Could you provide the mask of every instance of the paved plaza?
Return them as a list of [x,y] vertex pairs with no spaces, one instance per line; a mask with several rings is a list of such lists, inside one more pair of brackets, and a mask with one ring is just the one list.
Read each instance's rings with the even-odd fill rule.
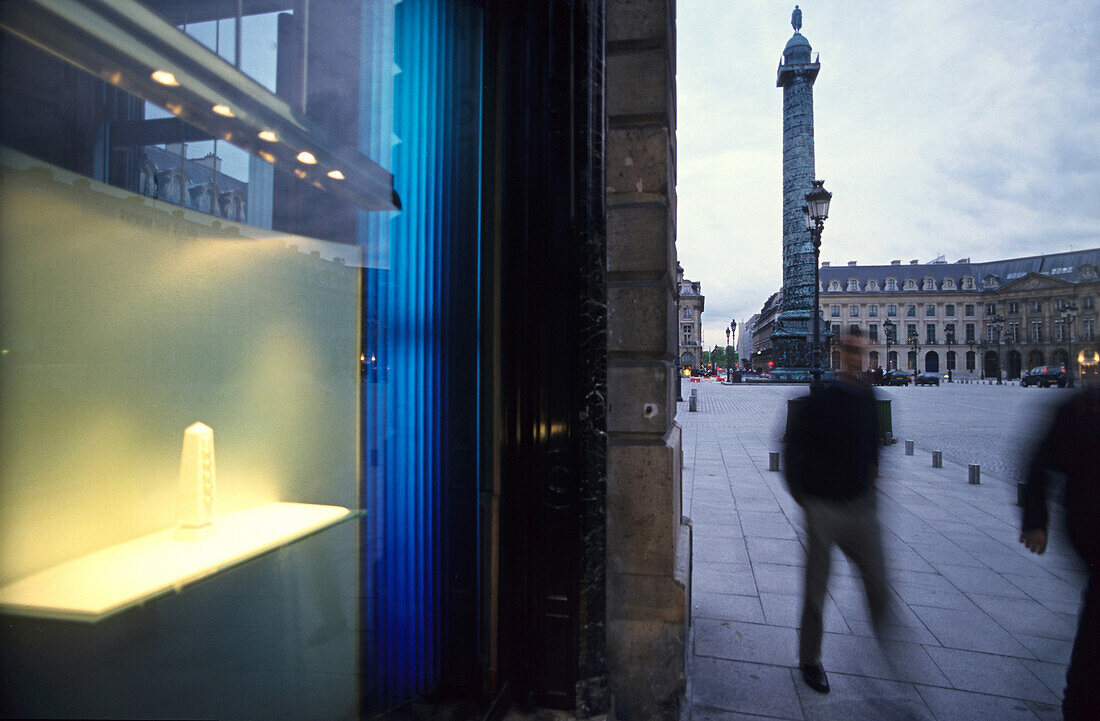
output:
[[[889,629],[885,649],[875,641],[856,572],[836,550],[826,609],[823,661],[833,687],[829,695],[819,695],[803,684],[797,666],[797,638],[805,550],[800,509],[788,494],[781,473],[768,471],[768,451],[779,451],[787,398],[806,392],[805,386],[722,385],[710,380],[683,385],[698,392],[698,412],[689,412],[687,402],[677,404],[684,448],[683,511],[694,521],[690,697],[696,721],[918,719],[942,721],[1061,719],[1060,700],[1084,579],[1061,530],[1061,513],[1052,505],[1052,540],[1045,556],[1033,556],[1020,543],[1015,483],[1027,450],[1043,428],[1051,404],[1073,391],[978,385],[876,389],[892,401],[896,445],[883,449],[880,461],[880,504],[890,581],[900,621]],[[982,463],[981,485],[969,485],[967,463]],[[931,467],[931,450],[943,450],[943,468]],[[915,455],[905,456],[904,439],[915,440]]]

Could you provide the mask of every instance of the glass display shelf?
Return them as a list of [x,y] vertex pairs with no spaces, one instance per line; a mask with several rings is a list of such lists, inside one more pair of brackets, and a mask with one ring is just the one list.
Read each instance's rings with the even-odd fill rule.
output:
[[172,528],[116,545],[44,570],[0,588],[0,613],[86,622],[96,622],[207,577],[361,515],[344,507],[298,503],[277,502],[218,515],[209,527],[197,529]]

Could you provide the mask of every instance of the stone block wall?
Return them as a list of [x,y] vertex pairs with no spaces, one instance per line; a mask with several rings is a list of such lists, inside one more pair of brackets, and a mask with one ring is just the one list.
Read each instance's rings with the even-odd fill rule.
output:
[[606,0],[606,91],[607,111],[606,168],[608,251],[608,452],[607,522],[607,649],[614,720],[679,719],[684,708],[685,660],[690,588],[690,524],[681,516],[681,432],[675,423],[677,368],[675,145],[675,0]]

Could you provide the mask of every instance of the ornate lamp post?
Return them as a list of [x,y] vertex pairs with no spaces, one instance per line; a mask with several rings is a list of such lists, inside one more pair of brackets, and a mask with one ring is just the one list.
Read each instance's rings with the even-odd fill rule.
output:
[[1074,356],[1072,352],[1073,336],[1073,324],[1077,315],[1078,308],[1073,303],[1067,303],[1062,306],[1061,315],[1067,336],[1067,367],[1066,371],[1067,379],[1067,387],[1074,387],[1073,362]]
[[914,376],[920,371],[919,366],[919,353],[921,349],[919,342],[918,334],[915,332],[910,335],[908,339],[913,355],[913,362]]
[[[975,345],[974,339],[968,337],[967,342],[969,349],[969,353],[968,358],[974,355],[974,351]],[[981,376],[984,379],[984,363],[982,366],[983,370]],[[974,356],[975,364],[977,365],[977,360],[976,356]],[[972,371],[975,369],[967,368],[968,371]]]
[[728,327],[724,330],[727,337],[727,344],[725,350],[726,382],[728,383],[732,382],[730,366],[730,348],[731,328]]
[[1000,343],[1002,330],[1005,318],[999,315],[995,315],[991,320],[989,327],[991,329],[996,358],[996,383],[999,385],[1003,384],[1002,379],[1000,349]]
[[886,367],[887,371],[896,369],[891,367],[890,358],[890,347],[892,343],[896,343],[893,334],[896,328],[896,324],[892,321],[888,320],[884,324],[884,330],[886,338]]
[[814,267],[813,340],[811,374],[813,386],[820,386],[821,372],[820,303],[819,274],[821,237],[824,226],[824,222],[827,218],[832,195],[823,186],[824,180],[813,180],[811,190],[805,195],[806,205],[802,208],[806,227],[810,233],[814,252]]

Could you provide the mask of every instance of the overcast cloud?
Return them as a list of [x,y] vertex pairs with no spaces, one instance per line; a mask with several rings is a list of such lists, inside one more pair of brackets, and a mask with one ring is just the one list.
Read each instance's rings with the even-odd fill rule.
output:
[[[816,170],[834,196],[823,239],[822,260],[883,265],[893,259],[930,261],[942,254],[950,261],[970,257],[974,262],[1100,246],[1100,3],[1090,0],[1043,2],[968,0],[882,1],[802,0],[803,34],[820,56],[821,70],[814,87]],[[688,278],[701,281],[707,304],[703,318],[705,348],[724,343],[729,319],[747,320],[781,284],[781,160],[782,90],[774,85],[780,53],[793,32],[789,21],[795,3],[776,0],[678,0],[678,256]]]

